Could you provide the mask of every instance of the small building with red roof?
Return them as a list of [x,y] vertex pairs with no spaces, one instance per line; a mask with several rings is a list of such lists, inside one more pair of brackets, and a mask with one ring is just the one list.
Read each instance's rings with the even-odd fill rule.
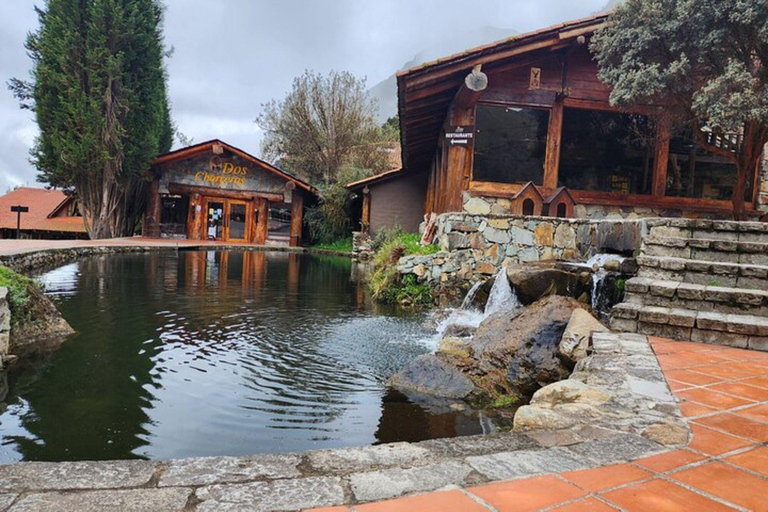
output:
[[18,206],[27,207],[29,211],[20,214],[20,232],[21,238],[34,239],[83,239],[87,237],[84,221],[79,211],[77,201],[60,190],[28,187],[20,187],[0,197],[0,239],[16,238],[18,217],[16,212],[11,211],[12,207]]

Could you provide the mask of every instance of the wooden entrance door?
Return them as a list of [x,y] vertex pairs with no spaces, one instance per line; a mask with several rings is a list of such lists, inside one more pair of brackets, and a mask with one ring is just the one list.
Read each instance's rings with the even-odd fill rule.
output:
[[205,228],[204,238],[211,241],[222,241],[244,242],[248,240],[249,224],[252,220],[248,214],[248,203],[244,201],[224,198],[208,197],[205,202]]
[[247,203],[243,201],[227,200],[225,231],[225,240],[230,241],[245,242],[247,238],[248,217],[247,212],[248,212]]

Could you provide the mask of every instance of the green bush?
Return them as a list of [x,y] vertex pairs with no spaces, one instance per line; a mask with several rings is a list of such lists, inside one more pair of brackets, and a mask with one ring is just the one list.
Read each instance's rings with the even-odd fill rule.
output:
[[32,305],[32,297],[37,285],[34,281],[27,277],[17,273],[10,269],[4,266],[0,266],[0,287],[4,287],[8,288],[8,301],[11,312],[11,321],[13,326],[34,321],[34,315]]
[[404,233],[398,226],[390,230],[380,232],[374,242],[374,246],[378,246],[373,259],[374,270],[369,279],[369,285],[374,299],[380,302],[414,306],[431,306],[434,301],[429,285],[425,283],[419,283],[415,275],[400,276],[396,269],[397,261],[404,255],[423,255],[436,253],[439,248],[435,245],[421,246],[419,234]]

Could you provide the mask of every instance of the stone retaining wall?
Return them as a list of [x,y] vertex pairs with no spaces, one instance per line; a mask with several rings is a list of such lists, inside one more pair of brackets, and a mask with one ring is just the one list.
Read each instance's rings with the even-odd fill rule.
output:
[[497,273],[502,266],[543,261],[583,261],[600,252],[609,252],[631,254],[639,248],[646,229],[645,221],[638,220],[613,220],[565,219],[546,217],[522,217],[498,215],[473,215],[465,213],[451,213],[438,216],[435,241],[440,245],[442,251],[430,256],[406,256],[398,262],[398,271],[402,274],[414,274],[422,280],[433,282],[473,281]]

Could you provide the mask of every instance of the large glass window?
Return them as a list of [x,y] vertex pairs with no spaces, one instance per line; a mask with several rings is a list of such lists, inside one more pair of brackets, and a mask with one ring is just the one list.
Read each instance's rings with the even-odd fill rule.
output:
[[549,111],[541,109],[479,105],[476,108],[476,126],[473,173],[473,180],[506,183],[521,183],[532,181],[537,184],[542,184],[543,170],[549,119]]
[[559,173],[559,185],[576,190],[599,191],[633,194],[651,194],[654,162],[655,134],[650,122],[646,116],[565,108],[563,121]]
[[[689,129],[676,134],[670,140],[670,152],[667,174],[666,195],[670,196],[713,199],[722,200],[730,200],[732,195],[736,176],[735,164],[726,157],[713,154],[701,148],[697,139]],[[748,188],[747,197],[751,197],[751,179]]]
[[290,239],[291,221],[291,203],[270,203],[269,213],[268,236],[269,239]]
[[186,196],[170,195],[172,196],[161,196],[161,210],[160,229],[161,235],[171,236],[182,235],[186,233],[186,227],[189,198]]

